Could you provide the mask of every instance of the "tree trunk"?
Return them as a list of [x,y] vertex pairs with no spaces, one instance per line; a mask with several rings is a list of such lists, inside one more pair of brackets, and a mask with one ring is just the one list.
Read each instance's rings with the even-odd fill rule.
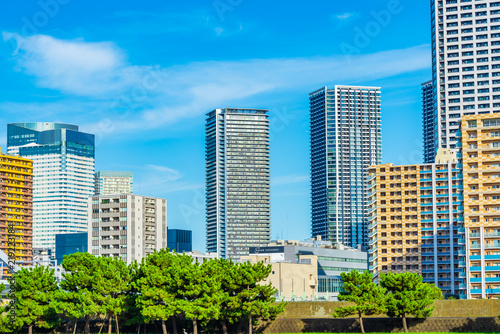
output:
[[198,334],[197,321],[197,319],[193,319],[193,334]]
[[147,327],[146,323],[144,323],[144,327],[143,332],[145,334],[147,334],[147,330],[146,325]]
[[32,334],[32,329],[33,325],[30,325],[28,329],[28,334]]
[[252,334],[253,332],[253,328],[252,315],[253,314],[249,313],[249,334]]
[[176,316],[174,315],[171,317],[173,329],[173,333],[176,334],[178,333],[176,320]]
[[110,313],[108,317],[108,334],[112,334],[112,314]]
[[162,317],[161,322],[162,326],[162,330],[163,334],[168,334],[167,332],[166,323],[165,325],[165,321]]
[[223,334],[228,334],[227,327],[227,323],[225,318],[223,318],[222,321],[222,326]]
[[76,333],[77,323],[78,320],[76,318],[75,321],[73,333],[74,334]]
[[120,334],[119,329],[119,324],[117,314],[115,314],[115,318],[116,328],[117,334]]
[[363,334],[365,333],[363,321],[362,314],[361,312],[358,312],[359,318],[359,320],[361,331]]
[[87,316],[89,315],[85,316],[85,330],[86,334],[90,334],[90,327],[89,320],[89,316]]
[[403,319],[403,324],[404,332],[407,333],[408,333],[408,331],[406,319],[406,314],[403,314],[402,321]]

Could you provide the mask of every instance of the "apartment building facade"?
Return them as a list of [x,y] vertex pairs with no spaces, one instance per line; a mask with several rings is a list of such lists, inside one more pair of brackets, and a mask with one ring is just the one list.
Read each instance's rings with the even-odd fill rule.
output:
[[[12,155],[0,153],[0,250],[7,254],[9,260],[17,262],[20,266],[23,262],[30,265],[33,258],[33,162],[31,160]],[[9,276],[10,274],[6,267],[2,266],[2,276]]]
[[122,194],[133,193],[133,172],[119,171],[99,171],[95,173],[94,180],[94,195],[99,195]]
[[436,126],[433,145],[428,137],[424,139],[425,152],[442,148],[449,148],[456,149],[459,139],[458,134],[461,123],[461,117],[467,115],[500,112],[500,1],[488,0],[475,1],[453,0],[431,0],[432,67],[433,71],[432,83],[434,91],[434,122]]
[[381,120],[380,87],[344,86],[337,85],[332,90],[325,87],[310,93],[310,138],[312,237],[320,235],[323,239],[355,248],[359,247],[368,248],[367,228],[368,224],[367,199],[368,191],[367,183],[369,166],[381,163]]
[[216,253],[219,258],[230,258],[237,261],[241,256],[248,254],[249,247],[257,247],[267,244],[270,240],[270,146],[269,119],[268,110],[252,109],[239,109],[228,108],[213,110],[207,114],[206,127],[206,225],[207,252]]
[[441,289],[444,295],[466,298],[465,240],[462,173],[459,162],[455,159],[447,163],[397,166],[388,164],[370,167],[370,194],[369,209],[371,214],[369,230],[370,246],[370,269],[374,274],[375,281],[380,280],[380,274],[391,272],[396,273],[409,272],[421,274],[425,283],[433,283]]
[[166,199],[129,194],[92,196],[89,200],[88,245],[88,251],[96,256],[113,257],[118,257],[130,264],[135,260],[140,261],[149,254],[167,247],[167,203]]

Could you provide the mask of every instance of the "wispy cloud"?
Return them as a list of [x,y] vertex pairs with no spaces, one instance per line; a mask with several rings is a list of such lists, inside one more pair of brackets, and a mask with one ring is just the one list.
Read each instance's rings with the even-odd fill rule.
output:
[[334,14],[330,16],[330,20],[335,23],[343,23],[347,21],[351,20],[359,16],[361,14],[357,12],[343,12],[345,13],[340,13]]
[[[349,62],[341,55],[325,57],[266,59],[250,59],[235,61],[208,61],[172,66],[164,68],[129,64],[124,57],[125,52],[110,42],[90,43],[80,40],[61,40],[43,34],[27,38],[11,33],[3,33],[4,40],[15,40],[18,45],[13,57],[18,69],[35,78],[38,86],[100,103],[102,107],[94,106],[96,110],[110,110],[106,113],[94,114],[93,120],[81,127],[89,131],[100,128],[103,119],[109,123],[108,132],[125,132],[163,127],[185,119],[197,117],[216,107],[225,106],[265,93],[282,93],[300,90],[311,90],[328,83],[349,84],[358,84],[429,68],[428,45],[364,55],[350,56]],[[123,117],[102,116],[122,112]]]
[[271,183],[274,186],[290,184],[299,183],[309,181],[309,175],[305,175],[293,174],[294,175],[289,175],[276,177],[272,178]]

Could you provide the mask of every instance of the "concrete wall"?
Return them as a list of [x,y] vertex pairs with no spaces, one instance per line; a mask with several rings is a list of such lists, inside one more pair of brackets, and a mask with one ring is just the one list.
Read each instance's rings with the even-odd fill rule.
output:
[[[432,317],[462,317],[466,318],[485,317],[498,317],[500,310],[500,299],[485,299],[483,300],[439,300],[434,303],[435,307]],[[332,318],[332,313],[335,308],[348,305],[348,303],[342,302],[294,302],[288,303],[284,313],[279,316],[280,319],[289,319],[293,318],[297,319]],[[386,317],[380,314],[379,316],[372,316],[372,318]]]

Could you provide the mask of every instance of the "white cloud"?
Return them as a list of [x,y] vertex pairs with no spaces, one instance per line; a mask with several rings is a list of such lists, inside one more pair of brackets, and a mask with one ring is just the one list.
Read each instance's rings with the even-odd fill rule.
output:
[[[348,59],[342,55],[323,57],[268,59],[252,59],[237,61],[205,61],[167,67],[136,66],[126,63],[123,51],[111,43],[90,43],[83,41],[66,41],[42,35],[27,38],[11,33],[4,33],[4,40],[17,40],[17,50],[14,55],[17,66],[27,74],[33,76],[40,87],[53,89],[66,94],[85,97],[85,101],[98,101],[102,105],[92,110],[109,110],[103,113],[94,112],[82,129],[96,133],[102,132],[111,133],[160,128],[183,119],[198,117],[214,108],[236,105],[241,101],[265,93],[284,93],[302,91],[303,94],[327,84],[363,84],[367,82],[424,69],[430,68],[429,46],[425,45],[405,49],[388,51],[364,55],[351,55]],[[107,131],[101,131],[103,121]]]
[[294,175],[289,175],[276,177],[272,178],[271,183],[272,186],[285,185],[289,184],[300,183],[309,181],[309,175],[304,175],[292,174]]

